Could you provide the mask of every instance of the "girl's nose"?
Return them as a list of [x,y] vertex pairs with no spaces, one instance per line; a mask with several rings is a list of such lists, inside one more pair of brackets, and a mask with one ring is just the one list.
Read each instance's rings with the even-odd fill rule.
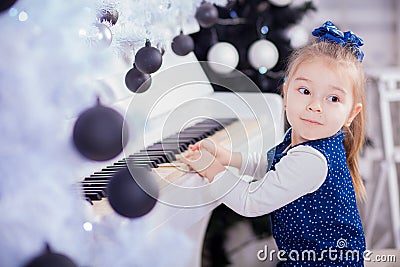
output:
[[312,99],[314,100],[311,100],[309,104],[307,105],[307,109],[308,111],[319,112],[319,113],[322,112],[322,109],[320,101],[316,99]]

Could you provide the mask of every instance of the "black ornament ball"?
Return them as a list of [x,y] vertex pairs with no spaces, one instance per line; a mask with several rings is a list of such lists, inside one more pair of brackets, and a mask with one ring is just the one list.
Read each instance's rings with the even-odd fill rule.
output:
[[111,25],[115,25],[118,20],[119,14],[117,10],[115,9],[105,10],[107,9],[101,9],[98,13],[97,18],[98,16],[99,21],[102,22],[106,21],[110,23]]
[[162,63],[162,56],[160,50],[154,47],[152,47],[150,41],[146,40],[146,46],[139,49],[135,56],[135,64],[138,70],[139,70],[144,73],[150,74],[155,72],[161,67]]
[[217,20],[219,16],[217,8],[212,4],[207,2],[204,2],[197,8],[196,12],[195,17],[197,20],[201,27],[206,28],[212,27],[217,21]]
[[64,267],[77,267],[77,266],[71,259],[64,255],[57,253],[52,253],[49,247],[47,247],[47,250],[34,258],[23,267],[47,267],[51,266]]
[[97,161],[103,161],[111,159],[118,155],[126,144],[127,139],[126,137],[128,133],[127,128],[123,126],[124,119],[118,112],[111,108],[103,106],[98,102],[96,106],[88,109],[81,113],[75,123],[73,131],[73,140],[76,148],[82,155],[89,159]]
[[125,77],[125,83],[128,89],[133,92],[138,93],[142,93],[146,91],[150,88],[151,84],[151,76],[148,74],[144,73],[140,71],[134,66],[133,68],[128,71]]
[[0,13],[7,10],[17,2],[17,0],[1,0],[0,3]]
[[158,188],[154,178],[152,175],[151,171],[141,167],[129,167],[121,170],[115,173],[108,185],[107,190],[109,203],[116,212],[122,216],[129,218],[138,218],[150,212],[156,204],[158,195]]
[[194,42],[191,36],[187,35],[184,35],[182,31],[179,36],[174,37],[172,43],[171,42],[171,47],[174,53],[180,56],[184,56],[193,51],[194,49]]

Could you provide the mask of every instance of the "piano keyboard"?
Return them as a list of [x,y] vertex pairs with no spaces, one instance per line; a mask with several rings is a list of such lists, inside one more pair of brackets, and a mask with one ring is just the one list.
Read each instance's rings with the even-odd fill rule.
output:
[[149,146],[100,170],[85,178],[80,184],[84,196],[89,202],[96,201],[100,201],[107,197],[107,187],[108,183],[115,173],[121,169],[125,168],[130,164],[142,167],[147,168],[161,178],[158,182],[161,189],[169,183],[173,182],[174,178],[181,176],[190,170],[185,164],[176,161],[178,155],[183,154],[187,151],[190,144],[193,144],[205,138],[209,138],[222,145],[228,134],[223,130],[229,127],[233,127],[238,120],[235,118],[228,118],[215,120],[209,119],[199,122],[183,130]]

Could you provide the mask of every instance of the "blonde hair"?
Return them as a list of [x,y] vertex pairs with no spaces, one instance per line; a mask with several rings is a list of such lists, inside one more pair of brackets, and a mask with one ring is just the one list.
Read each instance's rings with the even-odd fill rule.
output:
[[343,142],[346,153],[346,162],[350,171],[355,192],[359,200],[365,200],[366,194],[365,188],[360,174],[358,168],[358,154],[364,143],[365,139],[365,90],[365,73],[359,60],[353,53],[350,47],[340,45],[340,44],[324,41],[318,41],[297,50],[292,53],[289,59],[286,74],[287,79],[286,82],[290,81],[292,76],[303,61],[310,61],[322,58],[337,66],[338,69],[345,69],[342,73],[347,74],[353,83],[353,90],[354,103],[361,103],[363,108],[360,112],[354,119],[349,127],[344,126],[343,129],[345,136]]

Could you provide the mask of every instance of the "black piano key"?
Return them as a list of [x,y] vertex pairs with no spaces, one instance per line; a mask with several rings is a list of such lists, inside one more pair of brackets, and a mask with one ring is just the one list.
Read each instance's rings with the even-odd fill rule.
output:
[[178,133],[168,136],[168,138],[174,138],[178,139],[183,138],[192,138],[197,136],[200,134],[189,133],[185,133],[179,134],[181,133]]
[[175,134],[177,135],[173,135],[168,138],[170,140],[174,138],[174,139],[178,141],[185,139],[192,139],[196,141],[197,142],[205,138],[206,138],[206,136],[202,136],[195,134],[181,134],[183,135]]
[[127,159],[138,160],[148,160],[156,162],[157,164],[164,163],[166,162],[162,162],[165,160],[163,156],[161,155],[153,155],[149,156],[143,155],[132,155],[127,157],[129,158]]
[[144,156],[128,156],[128,158],[125,158],[122,160],[131,164],[132,163],[133,165],[137,163],[138,164],[142,164],[146,163],[151,167],[155,168],[158,167],[158,164],[165,163],[169,162],[168,161],[166,157],[164,156],[159,155],[157,156],[154,155],[150,157]]
[[103,175],[112,176],[115,172],[116,171],[111,171],[106,169],[106,168],[102,169],[101,171],[95,172],[90,176],[105,176]]
[[121,166],[107,166],[106,168],[102,169],[99,175],[96,176],[98,177],[102,177],[101,172],[103,175],[104,176],[112,176],[120,170],[125,168],[127,167]]
[[[167,159],[161,155],[155,155],[151,156],[148,156],[150,157],[144,156],[136,156],[130,157],[133,159],[148,160],[152,161],[157,164],[166,163],[167,161]],[[128,157],[129,159],[131,158],[129,157]]]
[[97,191],[106,191],[107,187],[107,185],[99,185],[85,186],[81,185],[81,189],[85,191],[85,190],[88,191],[92,190]]
[[[191,138],[195,140],[196,142],[201,141],[201,140],[206,138],[208,136],[202,135],[200,136],[192,136]],[[179,139],[183,136],[181,135],[182,136],[178,136],[178,140]],[[190,137],[190,135],[187,136]]]
[[222,129],[226,126],[230,125],[231,124],[238,119],[231,120],[233,119],[219,119],[216,121],[203,121],[198,123],[197,125],[205,125],[217,127],[220,129]]
[[129,158],[124,158],[118,162],[125,162],[134,165],[136,163],[140,164],[151,163],[155,163],[157,162],[148,157],[131,158],[127,157]]
[[169,137],[165,139],[161,142],[167,141],[182,142],[186,145],[195,144],[197,141],[195,139],[191,138],[173,138]]
[[90,199],[92,201],[99,200],[103,199],[102,198],[99,193],[95,192],[84,192],[83,194],[85,197],[86,198]]
[[113,177],[114,173],[106,173],[102,174],[93,174],[88,177],[84,178],[87,180],[93,180],[106,179],[110,180]]
[[[127,164],[118,164],[114,163],[114,165],[107,166],[106,169],[102,169],[105,171],[107,171],[107,170],[116,172],[120,170],[121,169],[127,168]],[[142,164],[142,163],[135,162],[137,163],[130,163],[129,166],[144,167],[150,169],[149,165],[145,163]]]
[[125,158],[127,159],[123,159],[117,162],[122,163],[128,163],[130,167],[131,166],[136,166],[138,164],[145,164],[149,166],[151,168],[158,168],[158,165],[156,161],[152,160],[139,159],[135,159]]
[[[138,163],[141,164],[146,164],[151,168],[158,168],[158,165],[156,161],[152,161],[152,160],[150,161],[136,161],[132,164],[135,165]],[[128,158],[128,163],[130,163],[129,159]]]
[[107,168],[113,169],[117,169],[126,168],[128,167],[128,165],[133,167],[140,164],[141,165],[149,165],[149,162],[141,162],[125,161],[119,161],[117,162],[116,162],[112,165],[108,166]]
[[184,130],[180,133],[197,134],[202,134],[206,136],[207,137],[212,135],[216,132],[214,130],[210,129],[194,129],[196,128],[192,129],[189,128]]
[[160,155],[153,155],[149,156],[141,155],[134,155],[136,156],[131,155],[133,156],[129,156],[126,158],[121,159],[131,163],[135,163],[136,162],[140,164],[140,163],[144,162],[155,161],[154,159],[162,159],[164,158]]
[[202,129],[207,130],[211,130],[216,131],[222,127],[224,127],[223,126],[219,124],[215,124],[206,123],[202,124],[196,124],[188,127],[183,130],[192,129],[196,129],[200,130]]
[[199,122],[195,124],[196,126],[203,125],[218,126],[223,126],[222,123],[214,121],[206,120]]
[[112,174],[102,174],[90,175],[90,176],[85,178],[85,180],[89,180],[87,181],[94,180],[98,180],[105,179],[109,180],[112,179],[114,173]]
[[105,189],[84,189],[82,190],[86,197],[87,192],[88,193],[97,193],[99,195],[100,199],[108,196],[107,195],[107,194]]
[[186,150],[187,150],[188,146],[185,144],[160,144],[162,145],[157,144],[156,146],[160,146],[163,147],[167,146],[176,147],[178,148],[180,152],[182,152]]
[[216,122],[216,120],[212,119],[205,119],[201,121],[196,123],[197,124],[208,123],[215,124]]
[[162,144],[154,144],[147,147],[146,150],[149,150],[150,148],[167,149],[171,148],[173,149],[178,148],[179,150],[179,145],[169,144],[164,144],[160,143]]
[[187,129],[189,130],[184,130],[174,135],[179,137],[182,136],[199,136],[197,137],[207,136],[208,134],[207,132],[210,130],[203,130]]
[[[158,152],[150,151],[146,151],[148,152],[138,152],[128,157],[135,156],[147,156],[145,155],[152,156],[162,156],[169,162],[175,161],[176,159],[175,155],[174,153],[170,151]],[[159,142],[155,143],[156,144]]]
[[221,129],[223,128],[223,125],[219,123],[215,122],[214,123],[212,122],[202,121],[204,122],[200,122],[195,124],[189,127],[209,127]]
[[85,181],[86,182],[81,181],[78,185],[80,188],[81,189],[102,189],[106,188],[107,185],[109,181],[96,183],[97,182]]
[[85,188],[81,191],[83,191],[83,193],[95,193],[99,194],[99,195],[101,198],[106,197],[108,196],[107,191],[107,189],[105,188],[96,188],[98,189],[94,188],[93,189],[91,188]]
[[195,137],[203,138],[207,138],[209,136],[213,133],[213,131],[207,130],[194,130],[188,129],[190,130],[184,130],[178,134],[176,135],[180,137],[180,136],[189,135],[189,136],[192,135]]
[[89,202],[91,206],[92,204],[93,206],[93,204],[92,200],[88,197],[85,196],[85,200]]
[[144,155],[138,155],[134,156],[129,156],[119,161],[125,161],[131,163],[136,163],[136,162],[140,164],[144,162],[150,162],[154,161],[155,163],[154,159],[160,159],[164,158],[159,155],[146,156]]
[[178,154],[184,151],[184,149],[177,146],[171,146],[173,147],[167,146],[162,146],[154,145],[149,147],[148,147],[145,149],[141,150],[141,152],[154,151],[171,151],[175,153],[176,154]]
[[[183,151],[187,150],[189,145],[191,144],[191,142],[185,141],[184,142],[175,140],[165,140],[158,142],[154,143],[154,145],[160,145],[158,144],[164,145],[175,145],[175,146],[180,148],[180,150],[183,149]],[[175,154],[172,152],[169,153],[173,154],[173,158],[172,156],[170,160],[169,158],[169,162],[176,160]],[[157,153],[161,153],[159,152],[154,152]],[[152,152],[151,150],[150,152]]]
[[153,147],[149,147],[145,150],[148,151],[156,151],[160,152],[167,151],[171,151],[175,154],[179,154],[185,151],[185,148],[181,146],[174,146],[170,147],[160,146],[159,147],[155,146]]
[[[160,155],[159,153],[155,153],[150,151],[151,152],[137,152],[132,155],[144,156],[142,155],[147,156],[145,155],[154,156],[152,155],[156,156]],[[166,151],[162,154],[164,154],[168,157],[170,157],[174,158],[175,156],[175,154],[169,151]],[[160,144],[162,142],[157,142],[152,145],[156,144]]]
[[105,178],[101,177],[97,178],[97,177],[95,178],[91,177],[87,177],[83,180],[86,182],[90,182],[103,181],[107,181],[109,182],[112,178],[113,177],[108,178],[108,179],[104,177]]
[[102,191],[102,190],[106,192],[107,188],[107,184],[94,184],[90,186],[83,184],[80,185],[81,189],[81,190],[88,191],[86,190]]
[[108,173],[112,174],[110,173],[115,173],[119,171],[121,169],[123,169],[127,167],[125,166],[116,166],[112,165],[110,166],[105,167],[107,168],[102,169],[102,173],[104,170],[104,172]]
[[179,142],[194,141],[192,140],[196,141],[193,136],[169,136],[169,137],[162,139],[164,140],[159,143],[170,140]]
[[125,166],[126,167],[127,166],[126,162],[116,162],[111,166]]
[[[109,174],[113,174],[119,171],[119,170],[127,168],[127,166],[116,166],[110,165],[112,166],[107,166],[107,167],[101,170],[101,173]],[[146,164],[134,163],[136,164],[132,164],[132,166],[134,165],[135,167],[142,168],[146,168],[147,170],[151,170],[151,168]]]
[[203,127],[207,127],[207,128],[216,132],[221,130],[224,129],[224,126],[220,125],[211,125],[206,124],[196,127],[197,128],[201,129]]
[[106,182],[90,181],[92,182],[86,181],[85,182],[81,182],[81,186],[85,188],[93,187],[97,187],[100,186],[104,187],[108,185],[108,181]]
[[94,182],[94,183],[98,182],[100,183],[102,182],[107,183],[111,180],[109,179],[103,179],[105,178],[97,179],[98,178],[94,179],[90,178],[91,177],[86,177],[82,182],[90,183]]
[[131,155],[124,159],[131,159],[132,161],[136,160],[140,161],[141,160],[148,160],[146,161],[157,159],[163,158],[161,156],[157,155],[145,156],[147,155],[133,155],[135,154]]
[[88,177],[87,177],[84,179],[91,180],[108,179],[108,180],[112,179],[112,178],[114,174],[115,173],[106,173],[102,174],[93,174]]
[[85,176],[84,181],[93,181],[104,180],[108,180],[112,179],[113,176],[111,175],[95,175],[97,176],[92,175],[88,177],[86,177]]

